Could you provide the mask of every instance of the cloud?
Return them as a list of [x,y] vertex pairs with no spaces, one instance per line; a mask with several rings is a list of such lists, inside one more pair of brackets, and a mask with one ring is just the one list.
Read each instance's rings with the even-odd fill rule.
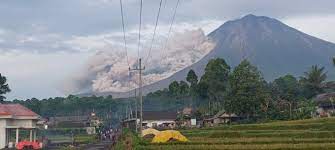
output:
[[9,85],[12,90],[13,91],[6,95],[9,101],[17,98],[22,99],[35,97],[38,98],[46,98],[54,96],[64,96],[64,94],[60,91],[58,89],[62,82],[61,81],[68,76],[70,72],[72,72],[83,65],[85,60],[89,58],[93,54],[87,53],[68,53],[60,52],[56,53],[40,54],[25,52],[19,50],[3,53],[1,53],[0,58],[0,63],[1,73],[7,77]]
[[301,31],[309,34],[316,37],[335,43],[335,30],[333,30],[333,28],[335,24],[335,14],[331,15],[324,15],[322,16],[318,15],[310,16],[296,17],[284,19],[283,22]]
[[[15,68],[23,63],[29,68],[29,64],[35,65],[34,61],[21,61],[32,58],[32,54],[37,60],[41,57],[46,57],[53,61],[44,60],[43,62],[56,70],[60,69],[52,64],[56,62],[61,65],[73,68],[63,71],[69,74],[80,67],[75,63],[86,61],[87,57],[83,56],[101,51],[105,54],[97,54],[96,58],[100,60],[101,55],[106,55],[112,58],[113,52],[123,54],[123,39],[119,1],[115,0],[38,0],[31,1],[13,0],[2,0],[0,7],[0,54],[2,66],[11,66]],[[304,32],[330,41],[335,42],[335,33],[333,28],[335,9],[333,8],[335,1],[331,0],[316,1],[296,0],[282,0],[278,1],[260,0],[209,0],[181,0],[177,13],[176,22],[173,31],[179,33],[200,28],[207,34],[219,26],[227,20],[231,20],[249,14],[262,15],[276,18]],[[119,72],[112,72],[108,69],[96,71],[79,71],[75,82],[68,82],[67,89],[77,89],[72,91],[81,91],[75,87],[91,87],[85,90],[97,89],[102,91],[111,90],[104,82],[104,80],[114,84],[110,87],[125,87],[123,82],[115,82],[121,80],[118,75],[112,79],[105,77],[111,73],[118,74],[125,74],[121,69],[114,66]],[[137,40],[139,16],[139,0],[123,0],[124,4],[125,21],[129,55],[133,58],[137,58]],[[143,44],[141,57],[145,57],[148,52],[149,42],[152,36],[153,28],[159,3],[159,0],[145,0],[143,7]],[[159,23],[157,38],[154,44],[153,58],[162,58],[158,52],[161,48],[167,34],[175,5],[177,0],[164,0],[167,2],[163,6]],[[48,92],[57,93],[55,89],[49,88],[52,84],[44,85],[45,92],[36,91],[22,92],[33,84],[21,84],[19,76],[23,72],[9,73],[16,82],[12,83],[15,88],[12,95],[24,96],[41,95]],[[175,71],[169,69],[170,57],[163,61],[168,72],[162,72],[160,67],[154,66],[156,60],[152,60],[148,66],[153,65],[146,73],[146,82],[156,81]],[[199,53],[195,52],[196,56],[184,54],[189,58],[174,64],[179,68],[192,61],[192,57],[197,58]],[[43,83],[54,80],[58,74],[48,74],[50,78],[40,78],[38,72],[35,76]],[[58,57],[57,61],[47,56],[61,53],[65,56],[71,55],[74,57]],[[24,53],[21,58],[8,55],[18,55]],[[13,58],[11,62],[3,61],[7,58]],[[65,59],[74,59],[69,62]],[[38,69],[34,67],[30,70]],[[84,67],[82,70],[88,69]]]
[[[136,74],[131,74],[130,80],[128,76],[128,67],[124,50],[120,47],[115,47],[111,46],[106,48],[107,50],[99,52],[90,59],[83,70],[76,74],[80,76],[73,76],[70,78],[65,86],[68,92],[73,93],[78,93],[90,90],[96,92],[124,92],[135,88],[138,86]],[[162,54],[162,47],[158,46],[153,49],[152,57],[144,57],[143,61],[146,67],[143,78],[145,84],[150,84],[170,76],[174,73],[194,63],[200,59],[211,50],[213,49],[215,44],[209,40],[201,29],[197,30],[190,30],[174,34],[167,44],[165,51]],[[136,54],[130,54],[130,66],[132,67],[136,66]],[[157,45],[163,45],[162,43]]]
[[[23,2],[20,0],[3,0],[0,6],[0,24],[6,28],[12,29],[16,31],[20,31],[30,30],[30,24],[42,24],[48,27],[51,32],[61,33],[71,35],[75,34],[84,35],[95,34],[110,31],[121,31],[121,22],[119,0],[56,0],[58,1],[39,0]],[[298,0],[282,0],[278,1],[260,0],[212,0],[208,1],[204,0],[182,0],[177,13],[177,22],[198,22],[202,20],[229,20],[240,17],[244,15],[252,13],[258,15],[264,15],[280,19],[301,16],[335,14],[335,9],[332,8],[335,4],[333,0],[314,1]],[[139,0],[123,0],[124,4],[125,18],[127,27],[133,27],[138,25],[139,9]],[[145,0],[143,4],[143,24],[154,24],[159,2],[158,0]],[[160,21],[164,24],[168,24],[171,20],[173,9],[177,0],[166,0],[167,4],[163,7]]]

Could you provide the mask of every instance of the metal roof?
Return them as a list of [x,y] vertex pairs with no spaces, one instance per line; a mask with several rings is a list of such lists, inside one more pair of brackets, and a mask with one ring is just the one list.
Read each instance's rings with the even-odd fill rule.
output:
[[162,111],[144,111],[143,114],[143,120],[176,120],[177,118],[177,114],[176,112]]

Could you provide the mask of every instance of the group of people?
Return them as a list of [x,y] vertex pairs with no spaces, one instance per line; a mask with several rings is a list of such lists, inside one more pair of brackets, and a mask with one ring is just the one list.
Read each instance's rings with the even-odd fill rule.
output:
[[115,145],[118,139],[121,134],[120,130],[121,131],[122,130],[115,128],[117,129],[110,128],[106,128],[108,129],[103,130],[100,135],[100,137],[101,135],[100,140],[105,141],[111,141],[113,145]]

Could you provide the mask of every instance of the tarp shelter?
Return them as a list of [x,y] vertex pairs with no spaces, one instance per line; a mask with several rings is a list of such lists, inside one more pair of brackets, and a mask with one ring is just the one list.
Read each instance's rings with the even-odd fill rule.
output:
[[152,143],[165,143],[171,140],[176,140],[182,142],[186,142],[189,140],[178,131],[172,130],[165,130],[167,131],[162,131],[160,132],[153,138]]

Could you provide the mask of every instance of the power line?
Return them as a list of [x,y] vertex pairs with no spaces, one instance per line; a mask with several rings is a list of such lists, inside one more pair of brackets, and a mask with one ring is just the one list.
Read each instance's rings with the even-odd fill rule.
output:
[[160,0],[159,8],[158,11],[156,19],[155,26],[152,39],[151,42],[151,44],[149,50],[148,55],[146,59],[144,64],[147,64],[147,62],[151,54],[152,49],[154,40],[155,40],[156,32],[157,28],[160,15],[162,4],[163,0]]
[[176,5],[174,9],[174,13],[172,19],[169,29],[166,42],[164,45],[162,53],[164,53],[165,50],[169,41],[170,36],[174,22],[175,22],[176,15],[178,6],[179,6],[180,0],[177,0],[177,1]]
[[128,67],[130,67],[129,59],[128,56],[127,47],[126,36],[125,29],[124,16],[123,7],[122,0],[120,0],[120,7],[122,22],[123,36],[124,44],[124,48],[126,55],[126,56]]
[[166,8],[167,2],[167,0],[164,0],[164,8]]

